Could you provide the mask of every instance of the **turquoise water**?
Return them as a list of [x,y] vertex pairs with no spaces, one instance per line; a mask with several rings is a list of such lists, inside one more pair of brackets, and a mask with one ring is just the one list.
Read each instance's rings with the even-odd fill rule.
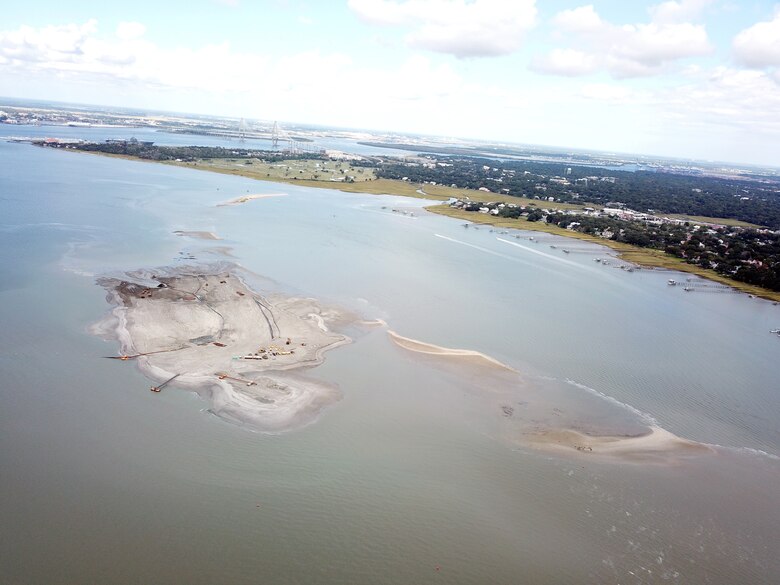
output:
[[[176,168],[0,143],[0,366],[4,380],[0,388],[0,581],[11,583],[424,583],[770,583],[778,581],[780,413],[780,341],[767,332],[780,326],[780,307],[745,295],[693,292],[665,285],[680,274],[647,271],[627,272],[592,261],[607,254],[603,248],[526,233],[503,234],[424,213],[419,201],[298,188]],[[100,359],[118,348],[87,333],[108,308],[95,274],[182,263],[182,251],[204,262],[220,258],[213,246],[228,246],[239,264],[274,281],[275,290],[310,295],[373,319],[382,318],[401,335],[449,347],[480,350],[520,370],[523,382],[483,378],[404,353],[379,328],[356,335],[355,343],[334,351],[311,375],[339,385],[345,397],[307,428],[279,435],[260,435],[210,416],[202,399],[175,387],[156,396],[132,364]],[[545,455],[513,441],[515,420],[537,417],[600,430],[625,430],[650,421],[685,438],[721,446],[716,454],[667,466],[600,463]],[[286,193],[235,207],[214,207],[218,203],[246,193]],[[225,240],[212,242],[175,236],[173,230],[212,230]],[[508,421],[499,407],[511,403],[516,417]]]

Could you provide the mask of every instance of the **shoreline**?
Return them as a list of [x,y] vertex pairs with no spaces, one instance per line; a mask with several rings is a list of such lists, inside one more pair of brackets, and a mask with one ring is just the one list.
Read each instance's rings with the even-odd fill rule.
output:
[[481,225],[488,225],[501,228],[544,233],[600,245],[615,251],[620,260],[643,267],[688,273],[721,284],[727,285],[742,293],[753,295],[771,301],[780,302],[780,292],[774,291],[727,278],[711,270],[702,268],[685,262],[662,251],[648,248],[641,248],[627,244],[604,239],[540,222],[529,222],[525,220],[493,217],[473,212],[466,212],[452,208],[447,205],[432,205],[425,207],[426,211],[451,218]]
[[[714,282],[727,285],[741,292],[775,302],[780,302],[780,292],[732,280],[713,271],[689,264],[664,252],[608,240],[536,222],[503,218],[471,217],[479,214],[455,210],[446,205],[425,206],[426,211],[439,215],[475,223],[528,231],[537,231],[598,244],[615,250],[621,260],[644,267],[664,269],[693,274]],[[240,169],[224,169],[212,167],[202,161],[191,163],[150,160],[126,155],[76,150],[66,150],[72,152],[193,169],[224,174],[280,184],[285,184],[363,194],[400,196],[435,201],[445,201],[469,193],[482,197],[487,194],[466,189],[456,189],[440,185],[421,185],[386,179],[348,183],[272,178],[257,176]],[[491,200],[523,203],[523,198],[490,193]],[[571,209],[582,207],[577,205],[548,203],[550,208]],[[426,191],[421,191],[421,187],[425,187]]]

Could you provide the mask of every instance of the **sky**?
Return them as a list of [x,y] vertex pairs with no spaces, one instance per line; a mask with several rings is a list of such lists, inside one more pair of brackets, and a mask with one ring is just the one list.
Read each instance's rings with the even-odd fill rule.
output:
[[264,120],[541,145],[780,166],[780,3],[770,0],[242,0],[96,2],[83,0],[7,2],[0,9],[0,92],[2,96],[219,115]]

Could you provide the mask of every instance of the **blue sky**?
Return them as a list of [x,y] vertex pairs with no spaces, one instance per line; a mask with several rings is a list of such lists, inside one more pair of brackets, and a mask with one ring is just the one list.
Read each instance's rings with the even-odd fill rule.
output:
[[190,112],[501,141],[775,165],[780,167],[780,3],[764,0],[601,0],[353,0],[335,1],[269,0],[218,0],[116,3],[72,1],[14,3],[4,6],[0,26],[0,95]]

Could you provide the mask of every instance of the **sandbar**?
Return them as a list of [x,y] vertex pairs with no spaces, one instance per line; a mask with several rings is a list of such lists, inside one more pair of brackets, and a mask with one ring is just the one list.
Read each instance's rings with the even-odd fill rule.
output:
[[562,453],[575,454],[603,460],[616,459],[624,462],[643,463],[657,463],[666,464],[678,462],[687,457],[715,453],[715,449],[709,445],[682,438],[654,424],[646,433],[630,436],[616,436],[592,435],[570,429],[552,429],[522,434],[521,441],[535,448]]
[[271,193],[269,194],[256,194],[240,196],[231,200],[227,201],[217,204],[217,207],[227,206],[231,206],[243,204],[253,200],[275,197],[283,197],[288,195],[285,193]]
[[714,448],[705,444],[682,438],[656,425],[639,425],[647,430],[636,434],[614,435],[556,427],[552,421],[545,423],[539,413],[553,405],[544,402],[544,398],[522,383],[519,376],[501,377],[497,374],[508,371],[517,375],[516,370],[492,357],[476,351],[463,349],[452,349],[404,337],[391,330],[386,331],[395,344],[408,351],[429,356],[448,358],[446,363],[452,366],[464,364],[472,367],[481,366],[476,371],[481,382],[473,387],[478,388],[502,389],[509,393],[522,391],[524,410],[535,412],[529,419],[514,417],[515,409],[505,404],[500,407],[501,417],[508,426],[504,432],[511,443],[564,456],[586,457],[604,462],[675,464],[687,458],[716,452]]
[[516,370],[505,364],[489,356],[474,350],[447,348],[413,339],[402,336],[392,330],[388,330],[387,332],[392,341],[400,347],[413,352],[432,356],[448,358],[455,358],[461,361],[467,361],[476,364],[505,370],[516,373]]
[[212,232],[206,231],[191,231],[177,230],[172,233],[181,236],[209,240],[222,240],[219,236]]
[[210,265],[142,270],[99,278],[97,283],[106,289],[109,301],[114,307],[110,314],[92,329],[96,333],[120,343],[120,355],[136,362],[144,374],[153,380],[156,387],[176,375],[176,379],[164,388],[182,387],[194,390],[210,403],[209,411],[224,419],[264,432],[281,432],[302,426],[315,420],[321,410],[341,399],[339,388],[304,375],[304,371],[322,363],[326,351],[350,342],[349,338],[333,330],[333,324],[345,317],[339,310],[322,306],[314,299],[275,294],[262,296],[248,287],[237,265],[223,262]]

